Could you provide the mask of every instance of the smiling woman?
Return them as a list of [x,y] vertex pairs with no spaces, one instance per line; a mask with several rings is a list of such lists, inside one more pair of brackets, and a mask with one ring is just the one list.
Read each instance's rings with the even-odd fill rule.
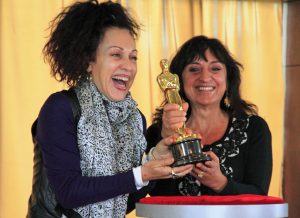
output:
[[124,99],[128,92],[134,80],[136,74],[137,68],[136,59],[137,61],[137,52],[134,38],[127,29],[122,29],[113,27],[108,29],[105,33],[102,41],[97,48],[96,59],[95,61],[91,61],[87,70],[88,73],[90,73],[92,78],[100,92],[101,92],[108,98],[113,101],[120,101]]
[[[95,0],[83,2],[77,2],[64,9],[52,22],[50,37],[44,48],[44,54],[51,67],[51,74],[60,81],[65,81],[70,86],[69,90],[54,93],[46,100],[32,129],[36,143],[35,156],[35,168],[32,192],[29,202],[28,218],[43,217],[124,217],[127,212],[133,209],[137,200],[146,195],[151,185],[150,180],[171,178],[175,172],[183,176],[191,171],[192,166],[187,166],[172,168],[173,159],[170,155],[161,160],[154,160],[152,155],[143,155],[146,148],[146,141],[144,135],[146,127],[145,117],[139,110],[129,91],[131,87],[137,72],[137,53],[135,41],[139,26],[121,5],[110,1],[99,3]],[[170,137],[162,140],[157,145],[157,149],[168,152],[168,145],[173,141]]]
[[180,80],[180,92],[186,102],[183,108],[185,111],[178,109],[177,105],[167,103],[157,110],[154,118],[154,122],[147,131],[148,150],[157,151],[155,144],[163,137],[169,136],[186,121],[186,126],[195,133],[200,135],[204,152],[211,157],[211,160],[201,163],[197,163],[190,174],[176,180],[158,180],[150,195],[184,195],[188,196],[213,195],[227,195],[250,194],[267,195],[272,175],[272,156],[271,133],[265,120],[257,115],[256,106],[242,99],[240,94],[241,76],[242,65],[235,60],[223,44],[217,39],[200,35],[190,39],[183,44],[174,57],[170,65],[170,71],[178,76]]

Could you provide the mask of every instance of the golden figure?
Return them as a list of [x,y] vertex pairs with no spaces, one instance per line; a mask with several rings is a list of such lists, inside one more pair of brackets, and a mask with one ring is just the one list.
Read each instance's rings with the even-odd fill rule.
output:
[[[169,103],[175,104],[179,105],[181,111],[182,110],[182,100],[179,94],[180,87],[179,78],[177,74],[174,74],[170,72],[169,71],[168,61],[166,59],[162,59],[160,63],[160,65],[162,69],[162,73],[158,75],[157,80],[158,83],[162,91],[163,91],[168,102]],[[179,136],[176,141],[182,141],[183,139],[192,138],[197,138],[197,134],[190,134],[192,135],[187,134],[185,128],[185,124],[183,124],[183,126],[178,129],[177,132]]]
[[[204,162],[212,159],[206,154],[202,153],[201,141],[200,137],[196,134],[188,134],[185,127],[185,122],[176,132],[180,135],[176,138],[176,142],[170,146],[173,156],[175,160],[172,166],[179,166],[192,163]],[[157,80],[158,83],[163,92],[168,103],[176,104],[180,106],[180,110],[183,110],[182,105],[182,100],[179,94],[180,86],[179,78],[177,74],[174,74],[169,71],[168,61],[166,59],[162,59],[160,63],[162,69],[162,73],[158,75]]]
[[159,82],[160,87],[165,94],[165,96],[168,102],[173,104],[177,104],[179,105],[181,110],[182,110],[182,102],[181,98],[179,94],[180,87],[178,75],[170,73],[168,69],[169,68],[168,63],[166,59],[162,59],[160,63],[161,64],[162,72],[157,78],[158,84]]

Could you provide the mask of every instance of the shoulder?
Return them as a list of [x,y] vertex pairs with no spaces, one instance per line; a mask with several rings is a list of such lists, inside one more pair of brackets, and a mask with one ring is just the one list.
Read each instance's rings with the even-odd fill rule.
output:
[[58,119],[66,118],[68,119],[72,119],[72,110],[70,101],[66,95],[61,92],[57,92],[52,94],[46,99],[46,100],[41,109],[39,115],[39,122],[43,120]]
[[265,119],[257,115],[246,115],[248,116],[243,116],[242,120],[246,120],[247,124],[247,131],[249,135],[257,137],[265,137],[269,138],[271,137],[271,133],[268,125]]
[[59,106],[63,106],[61,107],[68,105],[69,103],[67,96],[64,93],[63,95],[63,91],[59,91],[61,92],[57,92],[50,95],[46,100],[43,106],[44,107],[51,107],[55,106],[55,107]]
[[246,133],[246,131],[249,135],[253,135],[260,136],[264,135],[269,137],[271,134],[269,127],[266,121],[261,117],[257,115],[235,115],[237,116],[233,116],[232,120],[231,125],[232,128]]
[[263,127],[268,128],[268,125],[266,121],[261,117],[257,115],[238,115],[233,117],[233,123],[234,125],[243,126],[249,128],[254,128],[259,126]]
[[253,116],[249,116],[249,125],[251,128],[260,129],[269,129],[269,127],[267,123],[264,118],[261,117],[257,115],[251,115]]

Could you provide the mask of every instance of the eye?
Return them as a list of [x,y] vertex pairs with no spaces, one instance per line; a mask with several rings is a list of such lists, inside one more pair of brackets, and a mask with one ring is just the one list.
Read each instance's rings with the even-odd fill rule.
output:
[[218,71],[222,69],[218,67],[212,67],[212,71]]
[[130,56],[130,59],[136,62],[138,59],[139,58],[135,55],[131,55],[133,56]]
[[122,55],[119,53],[112,53],[111,56],[113,57],[120,58]]
[[193,73],[197,73],[201,71],[201,68],[199,67],[190,67],[189,70],[189,72]]
[[210,70],[211,68],[211,72],[218,72],[222,70],[223,68],[224,67],[217,65],[213,65],[215,66],[211,66]]

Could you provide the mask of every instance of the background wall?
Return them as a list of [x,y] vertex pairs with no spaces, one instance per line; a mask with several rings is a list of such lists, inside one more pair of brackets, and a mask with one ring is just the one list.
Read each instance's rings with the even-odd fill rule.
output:
[[[136,80],[132,89],[132,93],[150,124],[152,113],[162,100],[162,94],[156,82],[156,77],[160,72],[159,61],[163,58],[170,59],[181,44],[194,35],[204,34],[210,37],[217,37],[227,46],[237,60],[244,64],[242,92],[243,97],[258,105],[260,114],[269,124],[273,137],[273,150],[274,160],[273,174],[269,194],[275,196],[281,196],[281,171],[283,147],[283,119],[284,85],[282,66],[282,2],[278,0],[247,1],[213,0],[119,0],[123,5],[129,8],[134,15],[144,26],[137,44],[139,52],[138,73]],[[33,149],[30,132],[31,125],[36,117],[42,104],[51,93],[67,87],[58,83],[49,76],[49,66],[43,62],[41,51],[49,33],[47,29],[48,23],[62,8],[74,1],[70,0],[0,0],[0,217],[10,218],[26,216],[27,202],[31,189]]]

